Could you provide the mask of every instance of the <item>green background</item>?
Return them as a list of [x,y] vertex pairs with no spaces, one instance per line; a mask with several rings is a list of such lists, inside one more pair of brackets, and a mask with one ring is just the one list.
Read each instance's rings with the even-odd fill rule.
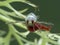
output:
[[45,0],[44,2],[44,0],[40,3],[42,3],[41,11],[41,15],[42,19],[49,21],[53,23],[54,23],[54,25],[52,31],[53,32],[55,32],[60,33],[60,8],[59,4],[60,6],[60,1],[58,0]]
[[[34,11],[36,10],[32,7],[26,4],[17,2],[11,3],[10,4],[17,10],[21,10],[27,7],[28,9],[29,7],[29,10],[23,14],[25,14],[25,15],[31,12],[35,13],[38,17],[38,21],[52,22],[54,25],[53,27],[52,25],[52,29],[51,32],[54,33],[60,33],[60,1],[58,0],[28,0],[35,4],[39,6],[39,10],[41,11],[36,11],[38,10]],[[8,26],[2,21],[0,21],[0,29],[5,30],[8,32]],[[28,38],[27,37],[28,41],[30,38],[30,41],[34,41],[32,40],[37,37],[38,38],[40,37],[36,35],[37,34],[31,33],[27,36]],[[0,7],[1,8],[5,9],[3,10],[11,11],[11,10],[5,7]],[[18,41],[14,40],[12,43],[11,41],[11,45],[14,45],[12,44],[17,45],[17,43],[14,43]],[[19,31],[23,29],[21,27],[21,29],[17,27],[17,28]],[[4,37],[6,35],[5,33]],[[18,20],[19,20],[19,19],[18,18]],[[31,37],[32,37],[32,38],[31,39]]]

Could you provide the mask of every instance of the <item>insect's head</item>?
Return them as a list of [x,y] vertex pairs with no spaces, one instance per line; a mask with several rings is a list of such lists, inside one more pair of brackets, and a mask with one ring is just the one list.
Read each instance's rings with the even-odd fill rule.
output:
[[33,13],[29,13],[25,20],[28,24],[32,24],[32,23],[37,21],[37,16]]

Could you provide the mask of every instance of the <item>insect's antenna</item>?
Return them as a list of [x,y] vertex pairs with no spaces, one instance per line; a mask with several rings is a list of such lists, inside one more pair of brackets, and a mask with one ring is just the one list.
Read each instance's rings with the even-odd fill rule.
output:
[[[40,15],[40,11],[39,7],[35,7],[35,11],[34,12],[38,14],[36,15]],[[37,19],[41,18],[39,17],[41,16],[37,16],[38,18]]]
[[38,6],[36,7],[35,8],[35,14],[37,11],[38,15],[40,11]]

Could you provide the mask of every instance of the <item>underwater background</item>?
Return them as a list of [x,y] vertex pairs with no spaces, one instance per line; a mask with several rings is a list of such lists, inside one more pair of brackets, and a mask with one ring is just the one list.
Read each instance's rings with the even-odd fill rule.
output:
[[[54,24],[54,26],[52,26],[52,28],[50,32],[56,34],[58,34],[58,32],[60,36],[60,3],[58,0],[27,0],[29,1],[39,7],[36,9],[34,9],[36,8],[25,3],[17,1],[9,3],[11,6],[14,6],[12,7],[18,11],[22,10],[27,8],[28,10],[21,14],[24,14],[26,16],[30,13],[32,12],[33,13],[37,15],[38,19],[38,21],[41,21],[50,22]],[[4,37],[3,38],[7,35],[8,35],[9,31],[8,25],[2,20],[0,18],[0,34],[1,32],[0,37]],[[22,36],[20,36],[27,40],[31,41],[32,43],[35,39],[39,40],[40,38],[40,36],[35,33],[31,33],[33,32],[29,33],[26,37],[27,38],[25,38]],[[8,6],[2,6],[1,5],[1,3],[6,0],[0,0],[0,9],[3,9],[4,10],[8,12],[14,12],[10,9],[6,7]],[[10,45],[19,45],[17,41],[13,35],[11,40],[13,41],[10,41]],[[14,27],[20,32],[26,32],[26,29],[19,27],[18,28],[15,24]],[[24,21],[24,19],[17,18],[12,16],[9,16],[15,20],[20,21]],[[2,13],[0,13],[1,14],[4,16],[3,13],[5,12]],[[2,4],[2,5],[6,4],[4,3]],[[25,43],[24,40],[23,43]],[[39,8],[39,12],[38,10]],[[3,45],[3,44],[2,43],[2,45]],[[7,43],[7,45],[8,45],[8,44]],[[42,45],[43,45],[43,44],[42,43]],[[1,12],[1,10],[0,11]]]

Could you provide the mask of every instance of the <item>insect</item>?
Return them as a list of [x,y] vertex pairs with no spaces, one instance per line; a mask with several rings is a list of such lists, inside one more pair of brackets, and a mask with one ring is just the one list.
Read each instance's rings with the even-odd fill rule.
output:
[[[33,13],[29,13],[25,19],[25,21],[21,21],[13,22],[7,23],[9,24],[13,23],[12,24],[20,22],[26,24],[27,27],[30,32],[33,32],[37,30],[42,30],[49,31],[51,29],[51,25],[55,25],[54,24],[45,22],[41,22],[43,21],[39,22],[37,20],[37,16]],[[50,26],[43,25],[46,24]]]
[[[37,16],[34,13],[30,13],[30,14],[29,13],[25,20],[26,22],[27,27],[30,32],[33,32],[37,30],[45,30],[45,31],[49,31],[51,29],[51,25],[53,25],[52,23],[47,23],[47,22],[39,22],[37,21]],[[43,24],[48,24],[49,26],[43,25]],[[42,24],[42,23],[44,23]]]

